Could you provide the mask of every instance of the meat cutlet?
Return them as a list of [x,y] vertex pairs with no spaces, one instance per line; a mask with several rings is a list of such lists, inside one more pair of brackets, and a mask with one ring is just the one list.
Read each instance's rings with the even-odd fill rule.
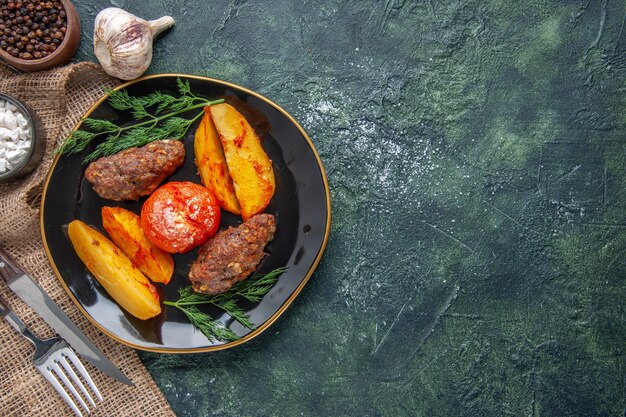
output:
[[85,171],[85,177],[93,186],[94,191],[103,198],[115,201],[136,201],[141,197],[151,194],[163,180],[173,173],[177,168],[183,164],[185,155],[184,145],[180,141],[167,139],[152,142],[141,147],[128,149],[113,155],[101,158],[91,163]]
[[231,227],[217,234],[200,248],[197,259],[192,263],[189,275],[193,288],[197,292],[208,294],[218,294],[227,291],[236,283],[245,279],[253,273],[266,254],[263,250],[269,241],[273,239],[276,228],[276,218],[270,214],[257,214],[235,228]]

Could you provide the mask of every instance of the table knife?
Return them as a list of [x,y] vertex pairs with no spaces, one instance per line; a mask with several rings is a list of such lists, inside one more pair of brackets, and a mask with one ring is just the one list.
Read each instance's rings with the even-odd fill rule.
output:
[[0,247],[0,275],[14,293],[27,304],[51,327],[72,346],[75,351],[101,371],[122,383],[133,386],[133,382],[124,375],[84,334],[67,316],[63,311],[27,273]]

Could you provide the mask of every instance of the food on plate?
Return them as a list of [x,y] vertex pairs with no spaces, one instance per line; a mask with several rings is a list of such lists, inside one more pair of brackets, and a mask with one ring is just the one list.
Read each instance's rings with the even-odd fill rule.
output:
[[173,173],[184,161],[185,152],[183,144],[176,140],[162,140],[152,142],[138,148],[131,148],[110,156],[101,158],[91,163],[85,171],[85,176],[88,181],[93,184],[94,191],[103,198],[116,201],[124,201],[131,200],[136,201],[141,197],[151,194],[163,180]]
[[141,224],[147,237],[153,244],[167,252],[173,253],[177,252],[183,253],[205,242],[216,234],[220,221],[220,209],[216,198],[207,188],[195,183],[186,182],[169,182],[158,188],[144,203],[141,212]]
[[[135,95],[125,89],[109,91],[105,108],[111,107],[116,114],[131,116],[115,120],[108,116],[111,112],[107,110],[102,114],[104,118],[85,117],[79,127],[71,132],[58,151],[62,154],[70,154],[83,153],[83,162],[88,163],[98,158],[113,155],[124,150],[141,146],[150,142],[167,139],[183,140],[188,129],[204,112],[203,107],[224,102],[224,98],[209,100],[194,94],[191,89],[190,80],[177,77],[178,94],[171,94],[161,91],[151,91],[141,95]],[[82,151],[97,138],[102,139],[93,151],[86,153]],[[161,82],[155,79],[147,81],[148,84]],[[149,122],[150,126],[145,125]]]
[[110,207],[106,206],[102,208],[102,216],[103,226],[112,240],[132,262],[132,263],[152,281],[166,284],[170,281],[174,271],[174,261],[171,255],[153,244],[146,236],[141,225],[140,216],[130,211],[120,207]]
[[118,304],[132,315],[143,320],[159,315],[161,311],[158,293],[152,284],[121,250],[103,234],[90,227],[80,220],[74,220],[69,224],[68,233],[71,242],[78,256],[98,281]]
[[272,214],[256,214],[236,228],[232,227],[219,233],[200,248],[197,259],[192,263],[189,274],[193,289],[197,292],[208,294],[217,294],[225,292],[236,283],[245,279],[254,272],[265,255],[264,248],[273,237],[276,229],[276,219]]
[[202,183],[214,194],[223,209],[234,214],[241,214],[241,208],[235,192],[220,140],[212,120],[209,108],[205,106],[205,113],[195,133],[194,144],[195,160]]
[[241,215],[245,221],[254,215],[263,211],[269,203],[275,191],[275,181],[272,163],[262,147],[260,140],[246,119],[231,105],[223,103],[210,106],[209,108],[215,127],[219,135],[227,165],[234,184],[235,193],[241,207]]

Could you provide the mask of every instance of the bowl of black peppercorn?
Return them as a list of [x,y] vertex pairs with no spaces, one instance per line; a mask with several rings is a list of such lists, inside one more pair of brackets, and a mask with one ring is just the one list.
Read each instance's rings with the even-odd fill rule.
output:
[[70,0],[59,0],[49,1],[39,0],[7,1],[0,1],[0,59],[12,67],[21,71],[32,72],[47,69],[64,64],[69,61],[76,51],[80,40],[80,22],[75,8]]

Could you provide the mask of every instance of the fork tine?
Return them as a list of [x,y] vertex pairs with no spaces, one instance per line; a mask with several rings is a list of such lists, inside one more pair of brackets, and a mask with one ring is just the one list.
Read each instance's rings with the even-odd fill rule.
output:
[[59,363],[55,357],[54,362],[49,365],[49,368],[53,370],[56,374],[56,378],[60,379],[66,390],[69,390],[74,397],[87,413],[87,414],[91,413],[87,405],[74,386],[69,380],[63,371]]
[[[97,406],[84,384],[80,380],[74,371],[68,359],[72,360],[67,352],[61,351],[61,357],[58,361],[74,383],[73,385],[78,387],[80,389],[84,396],[91,404],[94,408]],[[89,410],[87,406],[83,405],[87,411]]]
[[80,361],[77,356],[73,355],[66,355],[66,357],[78,371],[79,373],[89,385],[93,393],[95,393],[98,399],[102,402],[103,398],[97,387],[87,371]]
[[74,402],[71,398],[63,388],[51,370],[45,370],[40,370],[40,372],[44,377],[54,388],[61,397],[70,407],[78,417],[84,417]]

